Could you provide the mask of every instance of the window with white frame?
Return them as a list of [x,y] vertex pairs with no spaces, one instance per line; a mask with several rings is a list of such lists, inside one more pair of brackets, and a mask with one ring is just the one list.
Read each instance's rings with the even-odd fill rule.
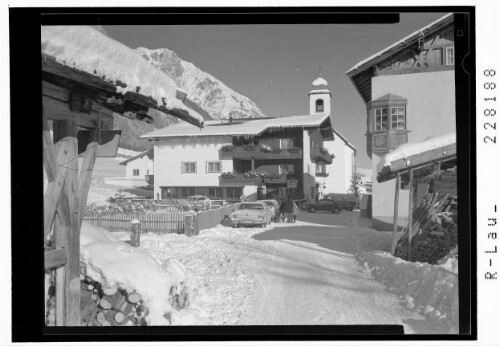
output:
[[196,162],[182,162],[181,166],[182,168],[182,173],[196,173],[197,171],[197,166]]
[[316,174],[325,174],[326,172],[326,165],[322,163],[318,163],[317,165],[316,163]]
[[207,173],[217,173],[221,172],[221,162],[219,161],[214,161],[212,162],[207,162]]
[[280,139],[280,149],[289,149],[294,147],[294,139],[292,138],[282,138],[284,139]]
[[405,107],[390,107],[391,111],[391,124],[390,128],[393,130],[405,130],[406,126],[405,117]]
[[283,174],[286,175],[292,173],[294,173],[294,165],[290,164],[280,164],[279,167],[279,174]]
[[139,174],[139,169],[133,169],[133,176],[139,176],[140,172]]
[[455,59],[454,48],[453,46],[451,47],[446,47],[446,65],[454,65],[455,63]]
[[386,130],[388,129],[388,109],[387,107],[384,107],[380,108],[375,108],[375,115],[374,119],[375,125],[375,131]]

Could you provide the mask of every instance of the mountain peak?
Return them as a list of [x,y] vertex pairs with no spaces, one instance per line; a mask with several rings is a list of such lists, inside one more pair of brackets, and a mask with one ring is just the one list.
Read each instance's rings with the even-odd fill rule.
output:
[[151,65],[169,75],[176,83],[178,87],[186,91],[187,97],[201,107],[215,119],[226,119],[231,116],[234,118],[259,118],[265,116],[256,104],[248,98],[234,91],[212,75],[201,70],[191,63],[183,60],[173,51],[166,48],[151,49],[141,47],[137,48],[138,53],[146,59]]

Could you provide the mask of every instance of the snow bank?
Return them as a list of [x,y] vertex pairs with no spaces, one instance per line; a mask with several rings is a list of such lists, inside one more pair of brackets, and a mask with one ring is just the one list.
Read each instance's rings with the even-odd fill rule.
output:
[[80,246],[81,246],[80,261],[83,266],[82,274],[93,280],[101,283],[103,287],[112,287],[117,286],[131,292],[136,292],[141,296],[143,303],[147,310],[146,321],[149,325],[166,325],[170,324],[164,315],[171,315],[173,309],[168,300],[171,287],[182,282],[188,284],[191,276],[180,262],[175,259],[166,259],[160,262],[143,249],[134,247],[120,240],[103,228],[93,226],[83,222],[81,229]]
[[140,90],[140,94],[151,97],[157,102],[158,106],[163,106],[163,98],[168,106],[187,110],[192,117],[203,123],[203,117],[187,108],[181,101],[176,98],[176,82],[164,73],[153,67],[141,56],[134,50],[88,26],[41,26],[41,52],[53,57],[59,62],[77,69],[100,77],[114,84],[119,81],[127,85],[123,87],[117,86],[117,92],[124,94]]
[[447,270],[451,261],[457,269],[457,260],[455,256],[446,260],[444,265],[433,265],[417,262],[408,262],[384,252],[376,251],[357,255],[357,259],[371,274],[376,280],[381,282],[391,291],[403,298],[407,308],[415,310],[434,320],[442,321],[449,326],[451,334],[458,331],[459,313],[458,279],[457,270],[455,272]]
[[428,138],[425,140],[420,142],[408,143],[400,145],[398,148],[386,154],[380,162],[377,167],[378,173],[384,166],[390,166],[392,161],[400,159],[405,159],[410,156],[415,155],[420,153],[456,143],[456,132],[452,132],[442,135]]

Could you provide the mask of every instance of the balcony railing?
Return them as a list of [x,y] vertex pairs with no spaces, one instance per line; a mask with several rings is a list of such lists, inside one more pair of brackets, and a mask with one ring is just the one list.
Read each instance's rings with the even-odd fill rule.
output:
[[262,182],[262,177],[258,176],[254,176],[241,173],[237,173],[237,174],[230,175],[226,175],[222,174],[219,178],[220,185],[223,186],[229,186],[227,185],[234,186],[239,186],[244,185],[242,186],[251,185],[260,185]]
[[333,158],[331,154],[325,150],[321,148],[311,148],[311,152],[310,153],[311,159],[317,161],[321,161],[330,164],[332,163]]
[[281,149],[269,148],[272,150],[266,149],[268,148],[263,149],[258,146],[249,147],[235,146],[231,147],[229,146],[224,149],[220,149],[219,154],[220,159],[232,159],[230,158],[246,160],[255,159],[275,160],[282,159],[301,159],[303,154],[302,148],[286,149]]
[[287,175],[281,174],[276,174],[278,175],[274,175],[266,177],[263,180],[265,184],[285,184],[287,181]]
[[325,172],[318,172],[314,175],[317,177],[328,177],[329,175],[329,173]]

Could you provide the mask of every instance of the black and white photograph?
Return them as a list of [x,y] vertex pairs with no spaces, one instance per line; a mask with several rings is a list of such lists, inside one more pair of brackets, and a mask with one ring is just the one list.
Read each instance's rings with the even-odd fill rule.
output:
[[334,12],[330,19],[304,12],[315,19],[267,20],[238,23],[221,15],[221,22],[162,22],[152,15],[153,21],[90,20],[97,12],[65,22],[63,11],[40,20],[41,58],[40,81],[33,77],[41,92],[41,113],[29,117],[41,123],[40,152],[41,173],[31,178],[43,183],[43,191],[32,191],[43,206],[43,253],[43,283],[29,300],[43,307],[43,328],[80,327],[76,333],[107,333],[105,326],[146,332],[149,327],[200,327],[284,327],[364,327],[386,334],[459,337],[472,331],[470,293],[471,245],[470,194],[461,187],[471,184],[463,146],[469,149],[461,128],[473,116],[462,106],[471,101],[456,80],[465,73],[457,36],[470,35],[470,12],[450,8],[396,9],[369,12],[359,7],[358,11]]

